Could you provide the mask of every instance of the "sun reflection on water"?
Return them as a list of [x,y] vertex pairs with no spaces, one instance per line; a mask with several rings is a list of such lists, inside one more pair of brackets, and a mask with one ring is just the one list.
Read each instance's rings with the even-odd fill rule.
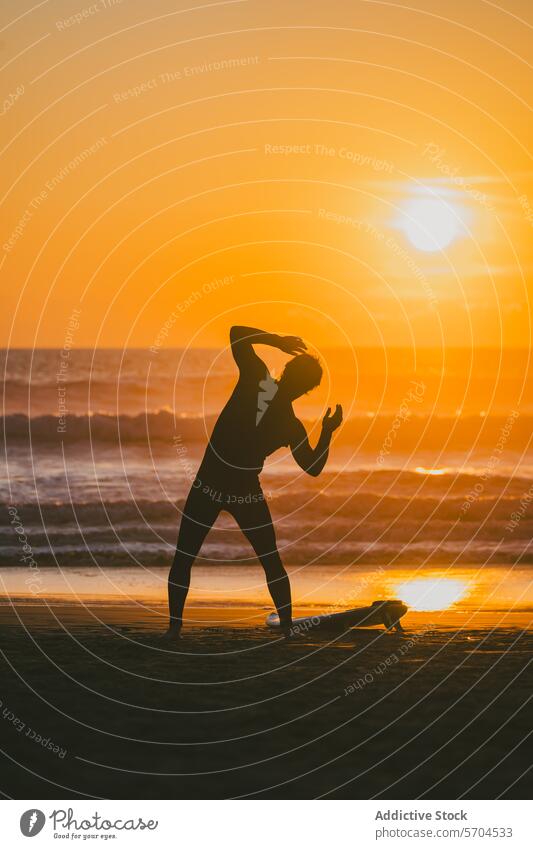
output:
[[411,610],[420,611],[433,611],[446,609],[464,598],[469,589],[468,583],[463,580],[440,577],[442,578],[423,578],[404,581],[395,587],[395,592],[400,599],[406,603]]

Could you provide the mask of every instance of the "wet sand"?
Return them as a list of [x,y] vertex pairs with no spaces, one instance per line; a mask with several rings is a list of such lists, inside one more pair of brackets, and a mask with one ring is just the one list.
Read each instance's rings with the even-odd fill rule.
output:
[[524,610],[506,616],[501,612],[411,613],[404,620],[404,636],[379,629],[356,629],[334,638],[309,634],[289,643],[264,628],[265,609],[190,607],[190,621],[181,642],[173,647],[157,642],[164,626],[165,609],[154,605],[124,604],[109,599],[85,605],[59,600],[53,603],[0,604],[0,642],[2,649],[2,790],[14,798],[96,797],[101,798],[370,798],[462,798],[526,798],[530,761],[526,738],[531,730],[529,663],[533,646],[530,611]]

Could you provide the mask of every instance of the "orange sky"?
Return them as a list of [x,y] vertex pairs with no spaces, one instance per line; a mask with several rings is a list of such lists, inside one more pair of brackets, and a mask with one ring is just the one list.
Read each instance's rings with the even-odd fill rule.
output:
[[[3,85],[1,278],[4,291],[0,345],[62,347],[74,309],[80,311],[75,346],[151,346],[164,329],[164,346],[225,344],[228,325],[238,322],[303,335],[317,345],[529,345],[530,337],[529,291],[532,279],[533,165],[529,150],[532,10],[527,0],[500,3],[415,0],[409,3],[332,1],[321,3],[250,0],[184,4],[181,12],[169,0],[150,3],[108,0],[31,3],[2,5],[1,34]],[[457,234],[441,250],[420,250],[403,225],[421,197],[444,207],[457,224]],[[450,221],[428,223],[438,234]]]

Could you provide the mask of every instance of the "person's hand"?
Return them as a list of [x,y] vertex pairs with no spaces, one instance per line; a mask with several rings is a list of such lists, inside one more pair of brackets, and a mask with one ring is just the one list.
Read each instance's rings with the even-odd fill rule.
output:
[[293,336],[279,336],[278,348],[287,354],[292,355],[302,353],[306,350],[306,346],[301,337]]
[[337,404],[334,412],[331,416],[331,409],[329,406],[322,421],[322,429],[326,432],[330,434],[334,432],[339,427],[342,422],[343,416],[341,405]]

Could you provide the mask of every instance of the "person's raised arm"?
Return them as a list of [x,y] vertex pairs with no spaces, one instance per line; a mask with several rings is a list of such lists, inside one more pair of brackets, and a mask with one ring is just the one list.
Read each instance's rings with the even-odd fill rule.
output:
[[303,352],[306,347],[301,338],[294,336],[281,336],[269,333],[259,329],[245,326],[233,326],[230,331],[230,340],[232,353],[235,360],[240,369],[256,365],[264,365],[253,349],[253,344],[261,344],[275,347],[289,354],[295,354]]
[[323,469],[328,459],[330,441],[333,433],[340,425],[342,421],[342,409],[341,405],[336,405],[335,412],[330,416],[331,408],[328,409],[323,419],[320,437],[315,448],[311,448],[305,428],[302,423],[298,421],[290,444],[292,454],[297,463],[305,472],[314,477],[318,476]]

